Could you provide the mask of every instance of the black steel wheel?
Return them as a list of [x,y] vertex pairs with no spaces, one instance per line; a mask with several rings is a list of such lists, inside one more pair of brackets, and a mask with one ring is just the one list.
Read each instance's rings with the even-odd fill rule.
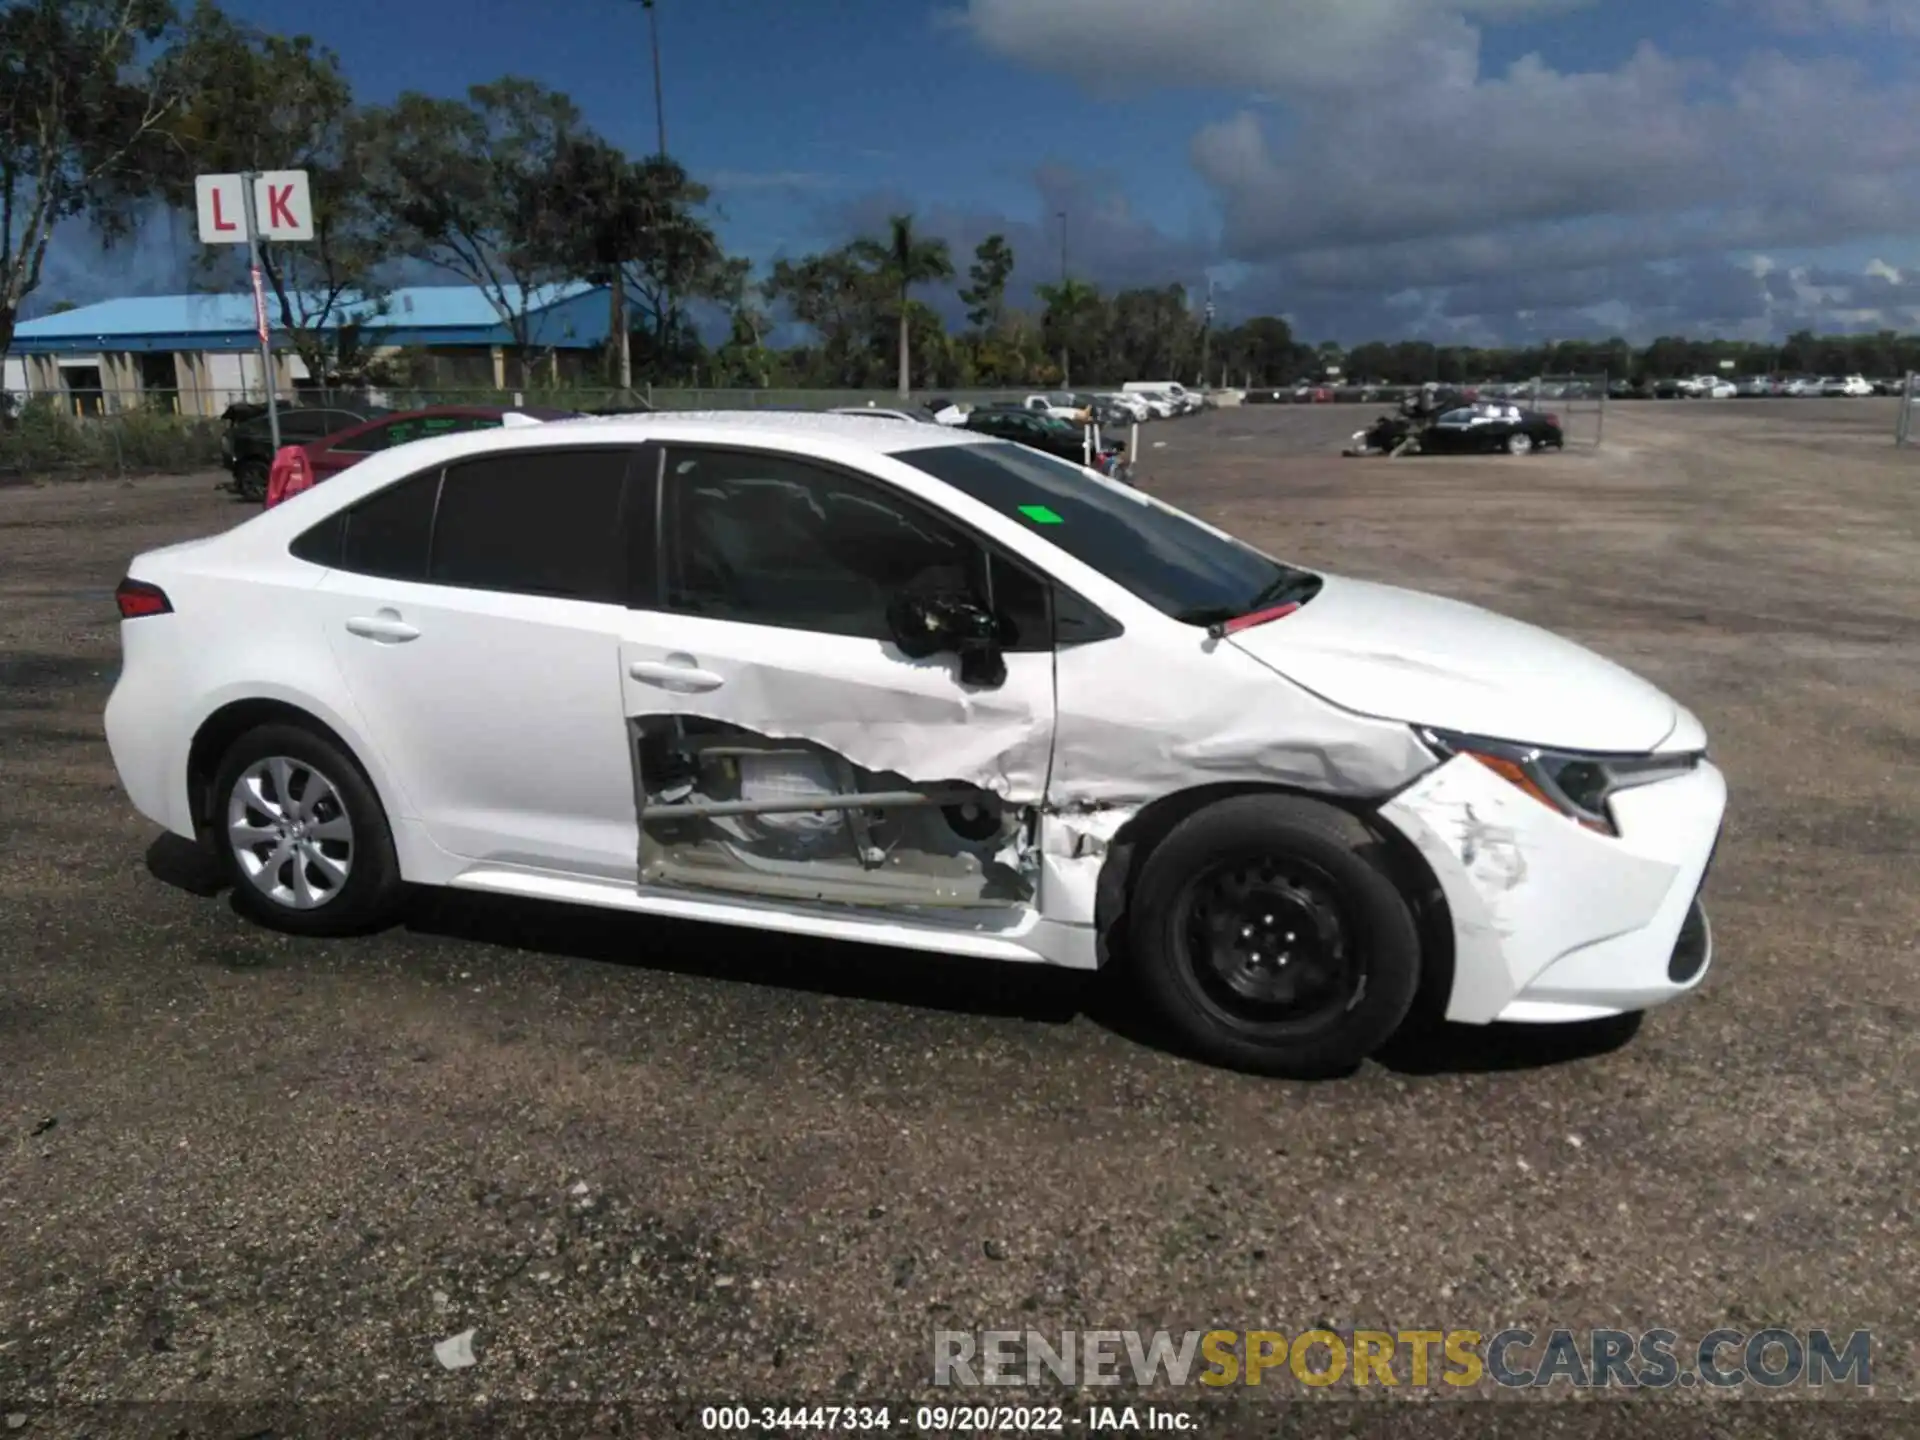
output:
[[1150,1004],[1186,1047],[1217,1063],[1268,1074],[1308,1078],[1348,1072],[1383,1045],[1408,1015],[1421,978],[1420,940],[1411,908],[1383,861],[1381,844],[1358,819],[1337,807],[1304,797],[1273,794],[1236,797],[1202,809],[1175,826],[1145,859],[1127,905],[1126,939],[1129,957]]
[[1353,926],[1344,914],[1342,887],[1317,866],[1290,855],[1248,854],[1202,869],[1186,882],[1176,899],[1181,956],[1209,1001],[1229,1015],[1274,1025],[1308,1029],[1362,999],[1366,983],[1364,960],[1352,942]]

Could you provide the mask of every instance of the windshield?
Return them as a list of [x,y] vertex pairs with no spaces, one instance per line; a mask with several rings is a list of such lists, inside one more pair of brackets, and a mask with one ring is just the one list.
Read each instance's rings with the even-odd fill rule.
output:
[[1131,489],[1105,480],[1074,464],[1010,443],[985,443],[941,446],[894,453],[895,457],[1031,528],[1054,544],[1168,615],[1187,624],[1214,625],[1272,605],[1309,599],[1320,587],[1319,577],[1279,562]]

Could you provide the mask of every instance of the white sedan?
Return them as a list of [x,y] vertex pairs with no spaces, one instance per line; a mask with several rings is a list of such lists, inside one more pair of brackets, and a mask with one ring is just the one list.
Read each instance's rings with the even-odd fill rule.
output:
[[1463,603],[1288,565],[1141,493],[1034,450],[957,430],[824,414],[664,414],[560,422],[425,440],[381,454],[222,534],[139,555],[118,590],[124,663],[104,718],[119,779],[141,814],[218,852],[247,914],[296,934],[351,933],[395,917],[406,881],[974,957],[1092,968],[1123,957],[1170,1030],[1205,1057],[1270,1073],[1304,1075],[1349,1069],[1403,1026],[1423,988],[1455,1022],[1581,1020],[1658,1005],[1698,986],[1712,955],[1700,894],[1727,796],[1697,719],[1656,687],[1569,641]]

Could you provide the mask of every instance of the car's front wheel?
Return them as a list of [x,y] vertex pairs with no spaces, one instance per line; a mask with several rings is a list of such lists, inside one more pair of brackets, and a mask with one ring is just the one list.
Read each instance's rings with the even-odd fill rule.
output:
[[1147,857],[1130,903],[1127,935],[1130,958],[1148,1000],[1180,1039],[1203,1057],[1237,1068],[1298,1079],[1348,1072],[1383,1045],[1407,1016],[1418,988],[1422,953],[1415,919],[1397,884],[1378,862],[1379,843],[1354,817],[1330,805],[1300,797],[1270,795],[1233,798],[1201,810],[1177,825]]
[[1525,455],[1531,452],[1534,447],[1531,437],[1523,432],[1516,432],[1508,437],[1505,446],[1507,453],[1514,455]]
[[403,892],[400,872],[385,811],[359,766],[328,738],[295,723],[273,723],[245,733],[228,749],[215,778],[210,830],[234,886],[236,904],[253,919],[276,929],[307,935],[339,935],[373,928],[395,916]]

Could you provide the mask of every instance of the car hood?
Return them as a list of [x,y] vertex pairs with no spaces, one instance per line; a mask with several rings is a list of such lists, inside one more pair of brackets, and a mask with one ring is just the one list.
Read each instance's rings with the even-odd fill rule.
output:
[[1342,708],[1371,716],[1540,746],[1612,753],[1653,752],[1673,732],[1682,712],[1671,698],[1637,675],[1567,639],[1466,603],[1372,582],[1325,575],[1323,589],[1297,612],[1234,634],[1231,642],[1288,679]]

